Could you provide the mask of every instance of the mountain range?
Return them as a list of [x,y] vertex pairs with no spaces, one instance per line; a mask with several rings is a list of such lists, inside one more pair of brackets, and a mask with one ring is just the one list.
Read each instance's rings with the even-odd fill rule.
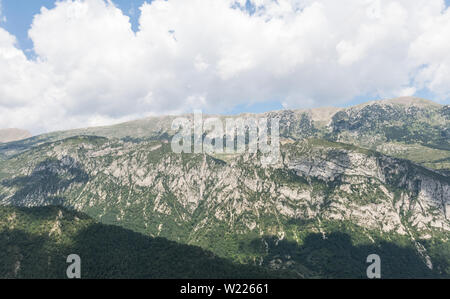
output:
[[[170,142],[175,133],[170,126],[177,116],[153,117],[117,125],[49,133],[17,141],[0,143],[0,241],[6,250],[0,257],[0,261],[5,267],[0,277],[60,277],[64,273],[65,253],[77,250],[88,263],[97,261],[100,266],[86,269],[87,277],[138,277],[205,277],[366,278],[367,255],[377,254],[381,257],[383,278],[450,278],[450,107],[418,98],[406,97],[389,100],[375,101],[347,108],[323,108],[275,111],[257,115],[245,114],[230,117],[277,117],[280,121],[281,159],[274,165],[261,164],[260,153],[228,154],[177,154],[172,151]],[[137,251],[142,267],[157,268],[156,272],[134,271],[136,261],[112,259],[120,264],[117,268],[93,253],[98,246],[114,247],[105,256]],[[35,256],[37,265],[47,264],[46,271],[32,265]],[[128,240],[138,240],[132,249]]]

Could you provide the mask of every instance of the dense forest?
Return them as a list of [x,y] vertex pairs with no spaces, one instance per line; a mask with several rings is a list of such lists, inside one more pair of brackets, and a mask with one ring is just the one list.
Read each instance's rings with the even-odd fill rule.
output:
[[66,270],[69,265],[66,260],[70,254],[80,255],[82,278],[275,278],[365,278],[365,257],[374,252],[383,256],[382,267],[383,278],[401,278],[412,277],[431,278],[448,277],[449,270],[448,259],[450,248],[446,243],[432,244],[435,270],[428,269],[422,259],[406,240],[403,247],[400,239],[395,243],[383,241],[368,245],[358,244],[358,238],[363,238],[363,233],[358,231],[350,224],[338,226],[332,223],[327,224],[329,233],[325,238],[322,234],[314,233],[307,234],[302,245],[268,236],[245,243],[241,243],[241,251],[266,256],[258,263],[238,264],[217,256],[199,247],[181,244],[162,238],[154,238],[116,226],[101,224],[84,214],[58,207],[20,208],[2,206],[0,212],[0,278],[66,278]]
[[26,208],[0,207],[0,274],[0,278],[66,278],[66,270],[69,265],[66,260],[70,254],[78,254],[81,259],[81,266],[82,278],[237,278],[276,278],[281,276],[259,267],[234,264],[198,247],[179,244],[163,238],[153,238],[115,226],[100,224],[83,214],[66,210],[58,207]]

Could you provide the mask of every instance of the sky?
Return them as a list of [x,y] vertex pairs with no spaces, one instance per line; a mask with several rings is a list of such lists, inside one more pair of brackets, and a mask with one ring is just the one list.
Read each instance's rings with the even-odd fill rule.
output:
[[112,124],[154,115],[185,113],[200,109],[207,113],[235,114],[239,113],[326,106],[347,106],[373,100],[403,96],[419,96],[444,104],[450,103],[450,0],[255,0],[111,0],[0,0],[0,128],[14,127],[27,129],[36,134],[52,131]]

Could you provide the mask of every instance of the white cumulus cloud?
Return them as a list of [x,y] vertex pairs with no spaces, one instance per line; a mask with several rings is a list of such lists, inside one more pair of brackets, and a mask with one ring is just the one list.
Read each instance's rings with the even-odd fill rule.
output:
[[0,127],[18,127],[31,129],[35,133],[53,130],[108,124],[153,114],[187,112],[199,108],[218,113],[249,102],[278,101],[291,108],[309,106],[340,105],[362,95],[388,97],[413,94],[425,88],[442,102],[448,101],[450,94],[450,10],[446,8],[443,0],[276,0],[252,0],[252,14],[244,9],[246,0],[157,0],[141,5],[138,31],[133,33],[129,18],[110,1],[98,0],[57,1],[55,8],[49,10],[44,8],[35,16],[29,32],[37,59],[29,60],[18,47],[14,37],[0,26]]

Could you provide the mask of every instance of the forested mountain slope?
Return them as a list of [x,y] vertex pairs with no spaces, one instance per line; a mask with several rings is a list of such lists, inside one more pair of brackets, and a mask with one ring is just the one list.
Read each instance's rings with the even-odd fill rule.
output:
[[168,129],[173,117],[153,118],[110,127],[55,133],[4,145],[0,149],[4,157],[0,162],[0,203],[7,206],[32,207],[55,205],[82,212],[102,223],[119,226],[150,237],[163,237],[178,243],[200,246],[229,261],[259,266],[301,277],[365,277],[365,258],[371,253],[380,253],[385,277],[448,277],[450,273],[450,192],[448,132],[450,120],[448,107],[419,99],[402,98],[390,101],[374,102],[345,109],[323,109],[271,112],[261,116],[280,117],[281,159],[274,165],[261,165],[260,153],[239,155],[177,154],[171,150],[170,141],[174,132]]

